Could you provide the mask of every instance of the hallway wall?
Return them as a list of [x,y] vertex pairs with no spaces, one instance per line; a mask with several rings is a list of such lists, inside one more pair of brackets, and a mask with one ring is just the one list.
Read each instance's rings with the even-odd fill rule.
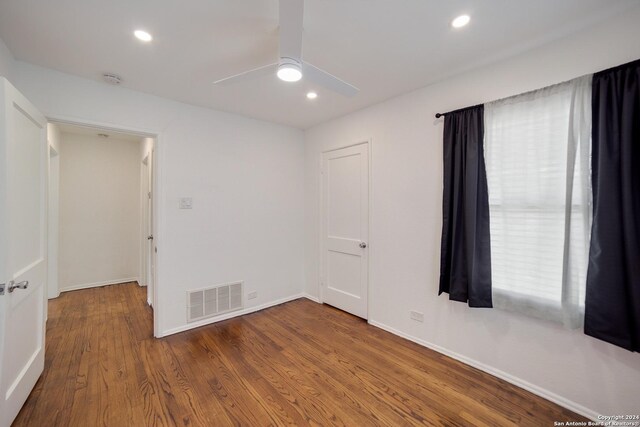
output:
[[140,142],[114,138],[102,138],[94,134],[80,135],[62,132],[61,145],[63,153],[60,157],[59,244],[59,290],[64,291],[106,284],[138,280],[140,252],[139,238],[140,234]]

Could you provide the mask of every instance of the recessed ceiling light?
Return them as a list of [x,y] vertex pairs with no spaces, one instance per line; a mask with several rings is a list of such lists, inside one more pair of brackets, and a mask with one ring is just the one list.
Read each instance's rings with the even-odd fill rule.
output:
[[135,30],[134,33],[135,37],[142,41],[146,42],[150,42],[153,38],[152,37],[148,32],[141,30]]
[[288,61],[283,60],[280,64],[278,68],[277,74],[278,78],[286,82],[295,82],[299,81],[302,77],[302,70],[300,65],[292,60]]
[[317,92],[311,91],[307,93],[306,97],[311,100],[316,99],[318,96]]
[[470,16],[468,15],[461,15],[457,17],[451,22],[451,26],[455,28],[460,28],[466,26],[470,21]]

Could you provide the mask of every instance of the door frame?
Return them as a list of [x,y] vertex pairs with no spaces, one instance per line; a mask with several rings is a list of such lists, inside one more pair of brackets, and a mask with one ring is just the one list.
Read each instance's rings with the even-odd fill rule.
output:
[[[164,194],[162,190],[163,152],[162,148],[164,143],[162,132],[151,129],[138,128],[110,123],[101,122],[74,117],[59,115],[44,114],[49,123],[58,124],[65,124],[123,133],[139,136],[142,138],[146,137],[154,139],[153,180],[153,186],[156,197],[153,198],[152,208],[154,213],[153,233],[154,237],[155,248],[159,247],[164,235],[164,218],[158,207],[163,206]],[[161,251],[156,253],[155,274],[155,279],[153,297],[153,321],[154,337],[159,338],[163,337],[160,325],[160,315],[162,308],[158,296],[161,283],[161,269],[158,261],[161,257]]]
[[[148,286],[149,279],[147,270],[148,266],[148,258],[150,255],[147,251],[148,243],[146,246],[144,240],[148,235],[149,230],[148,215],[149,168],[149,153],[141,160],[140,174],[141,178],[140,195],[140,201],[141,207],[140,214],[141,218],[140,243],[140,277],[138,282],[140,286]],[[149,303],[148,296],[146,301]]]
[[369,252],[366,265],[368,275],[367,288],[367,316],[366,320],[369,321],[371,302],[372,264],[373,245],[372,222],[373,218],[372,213],[373,198],[372,173],[372,158],[373,140],[370,138],[359,142],[343,145],[336,145],[320,151],[318,172],[319,180],[319,208],[318,223],[319,237],[318,282],[318,302],[323,304],[326,284],[323,276],[325,269],[325,252],[324,237],[325,233],[324,226],[325,205],[324,200],[324,181],[323,160],[324,154],[343,149],[363,145],[367,145],[368,149],[368,207],[368,231],[367,248]]
[[[48,225],[47,230],[48,251],[47,262],[47,285],[46,300],[59,297],[60,293],[58,282],[58,255],[59,233],[59,189],[60,167],[60,154],[49,139],[47,127],[47,153],[48,157],[47,168],[47,221]],[[45,303],[46,313],[48,313],[48,304]],[[52,180],[55,180],[55,184]]]

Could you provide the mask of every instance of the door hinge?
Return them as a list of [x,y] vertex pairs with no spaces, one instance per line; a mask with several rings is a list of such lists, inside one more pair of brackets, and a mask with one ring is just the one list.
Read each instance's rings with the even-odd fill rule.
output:
[[148,198],[151,199],[151,192],[148,192]]

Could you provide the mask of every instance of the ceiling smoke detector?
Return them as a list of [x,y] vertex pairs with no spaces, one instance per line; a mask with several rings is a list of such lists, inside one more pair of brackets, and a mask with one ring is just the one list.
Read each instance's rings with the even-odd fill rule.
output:
[[103,75],[103,79],[106,83],[114,85],[118,85],[122,83],[122,78],[119,76],[115,74],[111,73],[106,73],[104,74]]

